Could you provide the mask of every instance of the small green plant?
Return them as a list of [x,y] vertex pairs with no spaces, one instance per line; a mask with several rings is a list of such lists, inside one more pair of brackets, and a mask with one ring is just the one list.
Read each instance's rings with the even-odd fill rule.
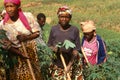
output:
[[49,47],[38,44],[38,48],[37,46],[38,50],[38,58],[40,62],[40,66],[41,70],[44,80],[49,80],[50,78],[50,74],[49,69],[52,62],[52,58],[53,59],[56,57],[54,53],[53,53]]
[[60,42],[56,45],[57,47],[62,48],[60,47],[65,47],[65,49],[72,48],[76,47],[75,46],[75,44],[68,40],[65,40],[63,44]]

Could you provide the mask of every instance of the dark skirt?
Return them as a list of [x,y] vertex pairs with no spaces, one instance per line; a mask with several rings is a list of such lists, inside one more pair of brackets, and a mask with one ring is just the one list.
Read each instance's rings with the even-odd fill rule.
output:
[[0,62],[0,80],[6,80],[6,74],[5,67],[3,62]]

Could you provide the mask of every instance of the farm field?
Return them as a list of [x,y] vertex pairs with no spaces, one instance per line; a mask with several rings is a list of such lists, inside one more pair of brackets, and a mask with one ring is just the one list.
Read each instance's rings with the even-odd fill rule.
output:
[[[32,13],[36,17],[37,14],[41,12],[46,14],[47,19],[46,24],[44,28],[43,35],[44,41],[47,42],[49,35],[50,30],[52,25],[58,24],[56,23],[58,22],[57,15],[57,9],[61,6],[66,5],[72,9],[72,17],[71,24],[75,25],[79,28],[81,36],[79,37],[82,37],[82,33],[80,28],[80,24],[78,24],[82,21],[89,20],[94,20],[97,28],[97,33],[106,41],[108,59],[106,63],[99,69],[98,70],[97,66],[89,68],[85,73],[86,73],[86,80],[119,80],[120,78],[120,68],[119,70],[120,64],[120,58],[119,60],[120,54],[120,0],[20,0],[22,1],[22,5],[21,6],[23,10],[27,12],[28,11]],[[0,0],[0,11],[2,11],[4,9],[3,4],[3,0]],[[41,52],[40,54],[42,54]]]

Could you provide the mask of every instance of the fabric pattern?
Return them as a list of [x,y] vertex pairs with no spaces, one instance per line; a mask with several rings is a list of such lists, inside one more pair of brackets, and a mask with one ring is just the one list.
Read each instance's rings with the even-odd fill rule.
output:
[[[32,77],[31,73],[30,72],[29,67],[27,63],[26,59],[23,59],[19,57],[12,55],[13,58],[13,56],[16,57],[18,59],[18,63],[13,66],[15,67],[11,68],[10,69],[10,80],[33,80]],[[25,44],[27,46],[25,46],[29,57],[30,59],[29,58],[32,68],[33,72],[35,76],[36,80],[42,80],[42,78],[40,69],[39,65],[40,67],[38,60],[36,52],[35,42],[34,41],[30,41],[32,42],[29,42]],[[18,48],[22,51],[23,53],[23,49],[22,48]]]
[[[79,59],[75,61],[73,65],[73,66],[69,72],[70,75],[72,80],[84,80],[82,70],[83,72],[82,65],[82,61],[83,60]],[[52,77],[52,80],[67,80],[67,76],[64,71],[64,69],[60,68],[59,68],[55,65],[53,65],[50,69],[50,73]]]

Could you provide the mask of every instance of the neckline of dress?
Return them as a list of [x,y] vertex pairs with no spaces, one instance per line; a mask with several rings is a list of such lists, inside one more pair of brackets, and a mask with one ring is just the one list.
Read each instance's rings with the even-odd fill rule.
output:
[[5,24],[11,25],[15,24],[21,19],[18,18],[15,22],[11,23],[7,23]]
[[71,26],[67,29],[66,30],[62,29],[62,28],[59,24],[60,31],[65,32],[69,31],[71,28]]

